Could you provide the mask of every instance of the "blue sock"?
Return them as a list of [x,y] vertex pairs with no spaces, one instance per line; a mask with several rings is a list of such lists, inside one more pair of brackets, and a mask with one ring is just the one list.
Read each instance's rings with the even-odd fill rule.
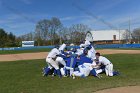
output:
[[64,69],[66,77],[68,75],[67,70],[65,67]]
[[47,67],[47,69],[45,66],[44,70],[44,74],[47,76],[49,74],[50,70],[51,69]]
[[54,69],[54,75],[57,75],[57,71],[58,70]]
[[59,68],[57,71],[57,75],[61,78],[62,76]]
[[66,68],[66,75],[69,76],[70,76],[70,70],[67,70]]
[[94,70],[96,69],[92,69],[91,72],[92,75],[96,77],[97,75],[96,71]]
[[87,77],[83,74],[82,76],[81,74],[81,78],[85,78]]
[[120,75],[120,73],[116,71],[114,71],[113,74],[113,76]]

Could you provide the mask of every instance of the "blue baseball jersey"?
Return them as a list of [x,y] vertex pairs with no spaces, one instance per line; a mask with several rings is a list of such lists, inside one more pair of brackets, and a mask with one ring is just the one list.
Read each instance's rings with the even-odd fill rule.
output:
[[85,63],[92,63],[93,62],[91,58],[86,57],[85,55],[81,55],[79,60],[79,64],[77,65],[81,65]]
[[66,66],[68,67],[75,68],[75,67],[77,63],[77,58],[74,56],[70,56],[70,57],[66,59]]

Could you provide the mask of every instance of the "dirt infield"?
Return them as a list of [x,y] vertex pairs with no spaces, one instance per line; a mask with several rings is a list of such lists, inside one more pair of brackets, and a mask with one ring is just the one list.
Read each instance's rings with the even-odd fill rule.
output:
[[[39,59],[45,59],[47,55],[47,52],[41,52],[37,53],[26,53],[18,54],[14,54],[0,55],[0,62],[9,61],[24,60]],[[100,52],[102,54],[123,54],[121,53],[126,54],[140,54],[140,50],[122,50],[108,49],[104,49],[100,50],[97,50],[97,52]]]
[[41,52],[37,53],[29,53],[15,54],[10,54],[4,55],[0,55],[0,62],[9,61],[23,60],[27,60],[36,59],[43,59],[47,56],[47,52]]
[[140,93],[140,86],[129,86],[125,87],[121,87],[108,89],[103,90],[95,92],[96,93]]

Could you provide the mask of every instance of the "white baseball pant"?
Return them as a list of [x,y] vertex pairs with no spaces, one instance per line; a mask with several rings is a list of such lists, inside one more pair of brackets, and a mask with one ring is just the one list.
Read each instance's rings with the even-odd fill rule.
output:
[[48,66],[51,70],[53,67],[57,70],[59,69],[58,63],[51,58],[49,57],[47,57],[46,60],[47,63],[49,63]]
[[64,66],[66,66],[66,64],[63,58],[61,57],[57,57],[56,60],[57,63],[60,63]]
[[107,76],[113,76],[113,64],[111,63],[105,66],[105,71]]

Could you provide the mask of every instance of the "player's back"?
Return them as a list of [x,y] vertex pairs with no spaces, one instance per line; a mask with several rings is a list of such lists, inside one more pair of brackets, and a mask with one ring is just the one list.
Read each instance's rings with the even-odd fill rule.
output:
[[100,56],[99,59],[99,63],[100,61],[103,65],[107,65],[111,63],[106,57]]
[[57,54],[58,56],[60,53],[58,49],[57,48],[53,48],[55,49],[52,49],[49,53],[47,57],[55,58]]
[[92,59],[85,56],[86,55],[81,55],[80,57],[79,64],[77,65],[81,65],[85,63],[92,63],[94,61],[90,60]]

